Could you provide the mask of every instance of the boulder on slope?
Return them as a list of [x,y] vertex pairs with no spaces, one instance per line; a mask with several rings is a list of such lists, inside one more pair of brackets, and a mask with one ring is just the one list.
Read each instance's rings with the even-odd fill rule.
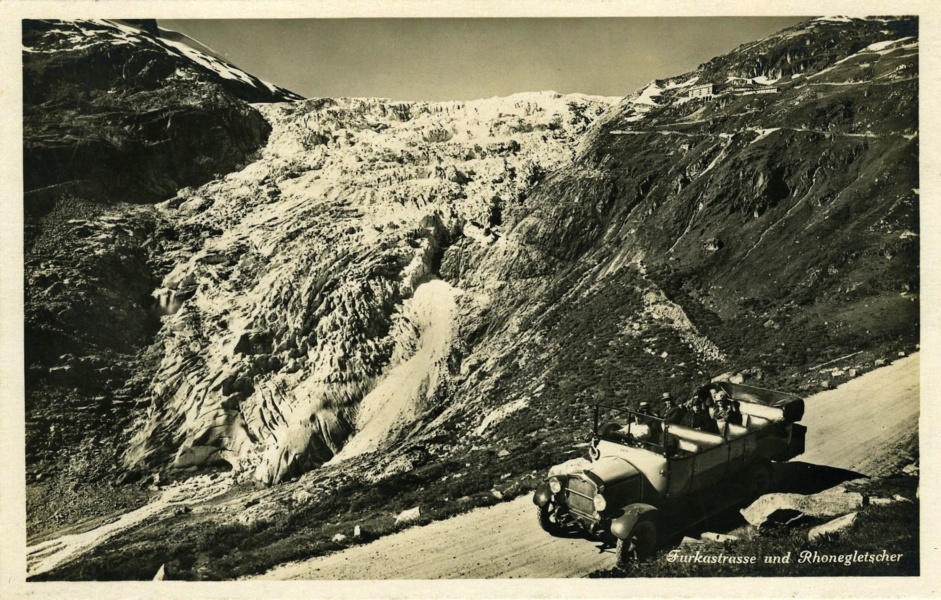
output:
[[852,528],[856,520],[858,513],[852,512],[815,527],[810,530],[808,534],[808,540],[813,542],[825,537],[839,534],[848,529]]
[[421,511],[420,507],[417,507],[403,511],[395,517],[395,524],[408,524],[417,521],[421,516]]
[[864,496],[857,492],[849,492],[841,485],[813,495],[806,495],[791,493],[776,493],[764,495],[740,512],[748,522],[758,528],[773,523],[795,524],[802,516],[817,517],[830,517],[842,515],[864,505]]

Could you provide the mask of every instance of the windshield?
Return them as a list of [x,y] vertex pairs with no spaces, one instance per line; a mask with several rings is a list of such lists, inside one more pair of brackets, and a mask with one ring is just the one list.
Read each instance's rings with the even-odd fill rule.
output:
[[629,409],[598,405],[595,409],[594,427],[593,431],[596,438],[617,443],[638,446],[647,446],[659,448],[662,444],[664,435],[670,426],[665,420],[653,414],[644,408],[636,409]]

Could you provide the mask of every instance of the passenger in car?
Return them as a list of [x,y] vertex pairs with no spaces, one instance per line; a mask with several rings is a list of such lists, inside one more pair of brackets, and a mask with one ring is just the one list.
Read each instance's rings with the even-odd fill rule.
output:
[[724,437],[728,435],[728,424],[737,425],[742,425],[742,415],[738,408],[732,401],[728,394],[723,389],[716,395],[717,406],[713,416],[720,432]]
[[659,414],[660,418],[664,419],[668,424],[679,424],[687,411],[684,407],[678,405],[675,399],[670,392],[663,392],[662,397],[663,405],[660,410]]
[[720,395],[728,395],[721,387],[714,383],[707,388],[707,393],[704,404],[710,415],[714,418],[719,405],[719,399]]
[[681,420],[680,425],[692,429],[711,433],[718,434],[719,430],[715,421],[709,414],[700,398],[694,398],[691,403],[690,410]]

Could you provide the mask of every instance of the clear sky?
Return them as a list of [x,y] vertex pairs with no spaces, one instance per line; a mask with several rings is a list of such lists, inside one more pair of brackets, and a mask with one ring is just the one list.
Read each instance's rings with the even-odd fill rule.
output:
[[308,97],[382,97],[403,100],[428,100],[471,99],[507,95],[517,92],[550,90],[616,96],[628,95],[651,80],[681,74],[744,43],[762,38],[807,17],[723,17],[677,18],[645,17],[641,18],[375,19],[160,20],[160,26],[187,34],[252,74]]

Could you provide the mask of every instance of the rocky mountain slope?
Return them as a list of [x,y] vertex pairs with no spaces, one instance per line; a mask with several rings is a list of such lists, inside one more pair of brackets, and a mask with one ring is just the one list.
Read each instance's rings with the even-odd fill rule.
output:
[[[917,21],[910,19],[816,19],[709,61],[693,72],[657,81],[628,97],[591,127],[573,164],[547,178],[518,209],[506,214],[507,244],[498,250],[474,253],[481,268],[451,275],[464,283],[499,268],[504,283],[490,313],[507,328],[478,342],[461,391],[477,399],[453,418],[471,428],[509,405],[521,407],[486,432],[495,441],[527,434],[550,453],[555,432],[584,425],[589,404],[598,401],[632,404],[666,390],[683,395],[705,377],[735,369],[756,384],[805,392],[834,383],[858,366],[838,357],[878,348],[912,348],[918,341],[918,69]],[[689,87],[712,83],[713,98],[690,97]],[[829,364],[833,371],[817,372],[817,365]]]
[[[200,54],[170,32],[161,32],[153,21],[23,20],[24,129],[24,222],[27,408],[27,438],[30,480],[51,476],[63,465],[82,483],[99,478],[101,469],[116,469],[117,442],[132,417],[141,382],[148,380],[150,371],[138,360],[160,326],[156,302],[151,294],[163,268],[160,245],[166,236],[176,236],[146,204],[173,196],[181,186],[202,184],[245,163],[266,140],[271,126],[248,102],[282,102],[299,96],[264,82],[216,58]],[[71,490],[74,481],[44,490],[53,498]],[[110,506],[110,501],[92,498],[90,505]]]
[[[583,171],[600,172],[615,196],[588,225],[600,224],[598,242],[585,255],[604,264],[607,274],[626,262],[642,262],[671,298],[696,315],[703,326],[715,318],[744,330],[787,328],[813,334],[815,342],[853,347],[871,342],[874,337],[906,333],[917,323],[917,204],[918,184],[917,23],[911,20],[818,20],[797,26],[702,65],[698,71],[654,83],[625,101],[590,132],[579,165]],[[727,340],[718,331],[714,340],[729,353],[744,351],[758,364],[771,349],[759,340]],[[684,90],[692,85],[714,84],[715,100],[688,98]],[[555,198],[538,196],[531,205],[536,217],[558,210]],[[782,339],[792,365],[804,359],[809,349]]]
[[[442,502],[489,490],[495,478],[518,488],[530,472],[562,459],[585,430],[588,405],[598,401],[632,404],[668,390],[681,395],[716,373],[735,370],[760,385],[805,391],[833,383],[881,353],[910,349],[918,342],[918,47],[917,19],[839,19],[811,20],[707,62],[693,72],[659,80],[622,100],[540,93],[466,102],[425,103],[364,99],[324,99],[246,106],[235,91],[218,88],[221,106],[236,106],[239,125],[225,130],[261,132],[241,139],[239,166],[212,180],[173,176],[165,188],[148,183],[128,201],[161,201],[153,206],[101,205],[85,185],[58,188],[54,207],[27,238],[27,316],[30,420],[27,443],[35,454],[46,445],[72,453],[81,439],[60,417],[127,401],[115,423],[134,435],[114,434],[110,466],[79,466],[78,471],[164,478],[219,464],[239,477],[269,484],[299,478],[305,501],[277,491],[247,511],[241,525],[257,528],[290,509],[298,523],[336,504],[337,488],[351,494],[350,506],[435,484]],[[711,97],[690,97],[691,89],[712,83]],[[51,406],[59,407],[56,438],[49,433]],[[98,373],[79,385],[68,372]],[[26,107],[42,117],[52,106]],[[463,464],[475,472],[458,479]]]

